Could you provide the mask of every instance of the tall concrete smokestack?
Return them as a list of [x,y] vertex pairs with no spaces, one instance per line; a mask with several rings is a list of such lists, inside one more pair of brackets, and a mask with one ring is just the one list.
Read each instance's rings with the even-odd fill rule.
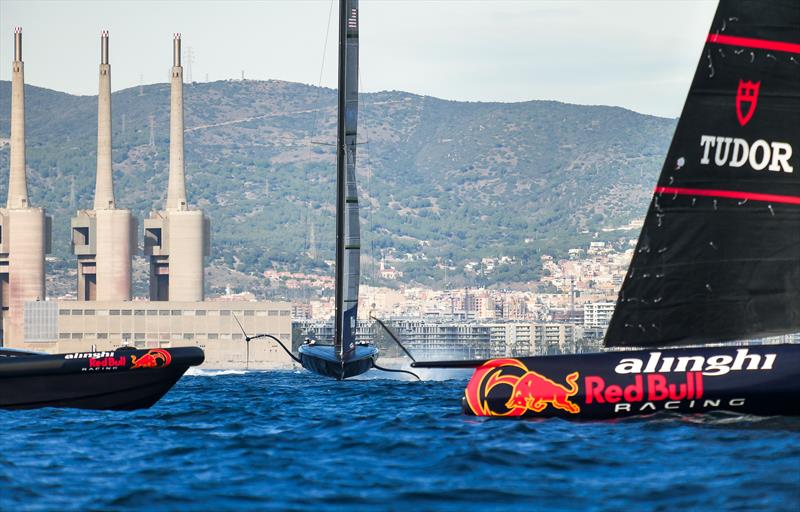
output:
[[113,186],[112,161],[111,100],[109,50],[109,35],[107,31],[102,31],[99,76],[96,186],[93,210],[80,210],[71,222],[73,251],[77,258],[77,300],[126,301],[131,299],[131,257],[137,246],[135,220],[128,209],[116,208]]
[[30,207],[26,179],[24,114],[24,67],[22,59],[22,28],[16,28],[14,32],[14,59],[12,66],[11,136],[9,180],[7,208],[0,210],[0,315],[2,322],[0,337],[6,346],[23,346],[27,339],[24,324],[24,312],[28,302],[45,300],[45,255],[50,249],[51,219],[45,215],[45,209]]
[[94,210],[113,209],[115,205],[112,177],[111,132],[111,100],[109,55],[108,48],[109,39],[107,31],[102,31],[101,36],[101,60],[99,72],[98,116],[96,184],[94,204]]
[[22,28],[16,27],[14,34],[14,60],[12,66],[11,134],[10,149],[10,170],[7,208],[28,208],[28,195],[26,177],[25,133],[24,90],[24,64],[22,60]]
[[170,138],[168,191],[166,209],[171,210],[187,210],[184,164],[184,134],[183,111],[183,71],[180,58],[181,46],[180,33],[175,33],[173,41],[173,64],[171,76]]
[[173,42],[173,64],[171,77],[170,158],[169,177],[166,210],[158,212],[151,212],[150,217],[144,221],[144,254],[150,257],[150,299],[154,301],[166,301],[195,302],[204,300],[204,257],[209,254],[210,242],[210,223],[201,210],[188,208],[185,182],[184,163],[183,90],[183,71],[181,65],[181,43],[180,34],[175,34]]

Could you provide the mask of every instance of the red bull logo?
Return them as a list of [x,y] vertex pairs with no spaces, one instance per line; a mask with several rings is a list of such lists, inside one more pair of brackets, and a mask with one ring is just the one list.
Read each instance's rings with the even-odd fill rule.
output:
[[[520,416],[529,411],[540,413],[549,406],[573,414],[580,413],[580,407],[570,399],[579,392],[578,382],[579,372],[573,372],[565,377],[566,386],[527,368],[522,362],[516,359],[498,359],[489,361],[476,370],[466,389],[466,401],[473,413],[479,416]],[[501,407],[497,407],[498,399],[500,400]]]
[[131,360],[132,364],[131,369],[144,368],[157,368],[169,366],[172,358],[170,353],[166,350],[162,349],[151,349],[145,354],[139,357],[131,354]]

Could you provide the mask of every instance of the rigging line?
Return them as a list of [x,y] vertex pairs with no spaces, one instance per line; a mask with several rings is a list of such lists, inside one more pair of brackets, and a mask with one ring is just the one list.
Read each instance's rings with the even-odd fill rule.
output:
[[416,360],[406,348],[399,340],[383,321],[374,316],[370,314],[370,318],[376,321],[389,335],[395,342],[405,353],[414,363]]
[[382,371],[386,372],[399,373],[403,373],[408,374],[414,377],[419,381],[423,380],[415,373],[407,370],[399,369],[393,369],[382,367],[378,365],[373,362],[373,368]]
[[276,337],[270,334],[260,334],[250,337],[245,337],[249,344],[250,339],[251,340],[262,338],[268,338],[274,341],[280,345],[282,349],[286,352],[289,357],[299,364],[302,364],[301,360],[296,356]]
[[324,69],[326,53],[329,37],[330,27],[334,4],[334,0],[331,0],[330,4],[328,20],[326,30],[325,40],[323,50],[322,61],[320,70],[318,83],[318,87],[321,88],[322,77]]
[[[365,213],[365,227],[364,232],[370,234],[369,255],[371,266],[371,281],[374,285],[376,278],[376,269],[374,249],[374,242],[372,229],[373,219],[372,203],[373,199],[372,180],[372,168],[370,158],[370,148],[365,148],[365,159],[366,181],[366,195],[367,205]],[[363,129],[365,140],[362,144],[367,144],[369,141],[369,129],[367,121],[367,115],[369,103],[368,99],[363,83],[362,69],[360,64],[358,68],[359,96],[364,100],[359,103],[363,105],[363,116],[361,116]],[[362,207],[361,211],[365,211]]]
[[249,368],[249,342],[254,339],[263,338],[269,338],[273,340],[278,343],[289,356],[295,361],[300,364],[302,364],[299,358],[294,355],[279,339],[272,335],[268,334],[260,334],[253,336],[248,336],[242,324],[236,315],[232,314],[235,320],[243,334],[245,338],[247,345],[248,362],[247,363]]
[[[321,85],[325,65],[327,49],[329,40],[330,28],[334,4],[334,0],[331,0],[330,5],[323,48],[316,95],[313,105],[314,116],[311,131],[306,142],[306,148],[303,169],[305,183],[310,183],[309,176],[309,163],[311,159],[311,148],[314,143],[312,139],[313,134],[319,131],[320,117],[320,112],[323,110],[320,103]],[[309,196],[305,202],[306,226],[306,237],[309,238],[309,232],[311,224],[311,188],[307,189]],[[311,252],[310,242],[307,238],[308,251]]]

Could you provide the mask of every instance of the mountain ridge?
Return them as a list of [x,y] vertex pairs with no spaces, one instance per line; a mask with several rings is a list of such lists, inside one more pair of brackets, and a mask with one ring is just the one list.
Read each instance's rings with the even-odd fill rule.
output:
[[[382,282],[375,268],[382,255],[404,273],[405,282],[440,287],[445,267],[452,285],[502,285],[526,283],[538,276],[541,253],[562,254],[569,248],[599,237],[615,241],[620,234],[603,234],[600,229],[625,225],[643,215],[676,122],[616,107],[575,105],[549,100],[517,102],[462,102],[394,91],[361,94],[358,158],[365,282]],[[323,273],[331,271],[323,261],[333,257],[335,90],[290,82],[245,80],[186,84],[184,93],[187,191],[190,204],[203,208],[212,219],[212,265],[227,266],[254,277],[271,268]],[[75,265],[69,251],[69,219],[76,209],[91,207],[94,184],[96,132],[96,96],[77,96],[28,85],[26,89],[26,137],[31,203],[46,207],[54,217],[54,269],[65,272]],[[164,83],[118,90],[112,94],[113,163],[117,203],[143,218],[149,210],[163,208],[168,166],[169,85]],[[0,139],[9,133],[10,82],[0,82]],[[468,263],[504,255],[514,261],[488,272],[467,270]],[[0,190],[7,190],[8,150],[0,148]],[[211,293],[224,289],[224,282],[209,282]],[[270,294],[268,285],[258,285],[258,295]],[[150,146],[151,117],[154,135]]]

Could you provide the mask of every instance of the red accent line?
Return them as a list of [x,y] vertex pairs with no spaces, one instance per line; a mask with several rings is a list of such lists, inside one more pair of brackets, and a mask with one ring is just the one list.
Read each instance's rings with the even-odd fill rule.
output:
[[659,193],[713,197],[736,199],[800,205],[800,197],[739,191],[703,189],[668,187],[655,187],[655,193]]
[[726,45],[744,47],[800,54],[800,44],[751,38],[740,37],[717,34],[709,34],[706,42]]

